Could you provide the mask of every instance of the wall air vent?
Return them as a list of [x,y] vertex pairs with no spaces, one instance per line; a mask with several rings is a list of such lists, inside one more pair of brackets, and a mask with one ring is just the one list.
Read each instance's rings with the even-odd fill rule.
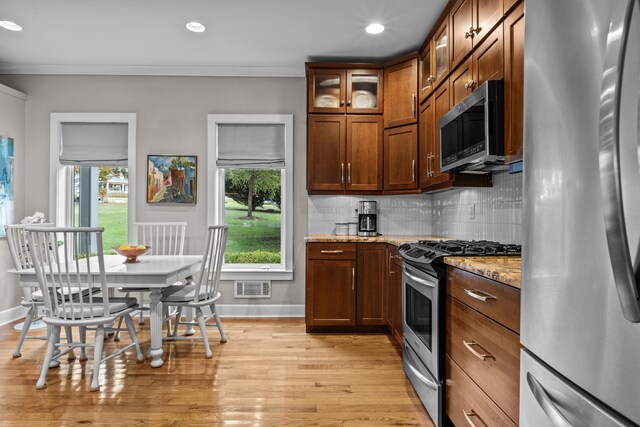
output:
[[234,298],[271,298],[271,281],[234,281]]

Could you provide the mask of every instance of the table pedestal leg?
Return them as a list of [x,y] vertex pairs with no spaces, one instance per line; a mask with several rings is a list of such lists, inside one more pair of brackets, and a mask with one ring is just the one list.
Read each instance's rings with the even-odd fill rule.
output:
[[[186,307],[186,311],[185,313],[187,322],[189,323],[193,323],[194,315],[194,309],[190,307]],[[191,336],[195,334],[194,325],[192,324],[188,324],[185,333],[186,336]]]
[[160,299],[162,295],[160,290],[153,290],[150,295],[150,322],[151,344],[149,353],[152,359],[151,364],[150,362],[151,367],[156,368],[161,367],[164,363],[161,357],[163,353],[162,342],[162,330],[163,316],[162,303]]

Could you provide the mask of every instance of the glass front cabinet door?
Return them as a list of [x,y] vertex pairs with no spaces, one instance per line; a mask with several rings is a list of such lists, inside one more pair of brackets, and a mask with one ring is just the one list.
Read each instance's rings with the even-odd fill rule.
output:
[[362,113],[371,114],[382,113],[382,70],[378,69],[308,69],[308,113]]
[[435,68],[435,84],[439,83],[440,79],[447,75],[449,67],[449,47],[446,21],[439,29],[434,38],[433,44]]
[[431,92],[433,90],[435,79],[433,63],[433,58],[431,46],[432,42],[429,42],[420,60],[420,100],[423,101]]

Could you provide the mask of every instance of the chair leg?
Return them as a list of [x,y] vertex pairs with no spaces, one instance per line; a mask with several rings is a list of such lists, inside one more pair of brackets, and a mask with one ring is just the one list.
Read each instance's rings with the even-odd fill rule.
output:
[[176,317],[174,328],[172,336],[175,337],[177,336],[179,325],[180,320],[183,308],[182,306],[178,306],[177,308]]
[[29,310],[26,316],[20,336],[18,341],[17,346],[13,354],[13,358],[18,358],[22,356],[21,351],[21,347],[32,323],[35,316],[35,309],[33,305]]
[[[85,328],[84,326],[79,328],[79,337],[80,341],[82,344],[86,344],[86,326]],[[84,361],[88,360],[86,353],[86,347],[82,346],[80,349],[80,355],[79,359],[80,361]]]
[[47,373],[51,362],[53,358],[57,343],[58,343],[60,335],[60,326],[53,326],[50,333],[48,337],[46,354],[41,369],[41,373],[36,385],[36,389],[42,389],[47,386],[46,379]]
[[[65,331],[67,342],[70,346],[73,342],[72,328],[69,326],[65,326]],[[69,353],[68,352],[68,356],[67,360],[69,361],[73,361],[77,358],[72,347]]]
[[102,359],[103,345],[105,332],[104,325],[99,325],[96,330],[95,338],[94,353],[94,360],[93,373],[90,387],[90,391],[96,391],[100,389],[99,379],[99,375],[100,367]]
[[143,314],[144,313],[142,309],[144,301],[144,294],[143,292],[139,292],[138,294],[138,298],[140,309],[141,307],[139,314],[139,319],[138,324],[140,325],[144,325],[145,323],[144,317]]
[[208,337],[206,328],[206,324],[203,313],[201,308],[197,307],[196,310],[196,314],[203,342],[205,349],[205,358],[210,359],[213,355],[209,344]]
[[134,344],[137,356],[137,361],[141,363],[144,359],[144,355],[142,354],[138,339],[135,330],[132,318],[129,314],[126,314],[123,316],[131,339]]
[[123,319],[124,318],[120,317],[117,324],[116,331],[114,336],[114,340],[115,342],[119,342],[120,340],[120,328],[122,327],[122,323]]
[[172,328],[171,319],[169,316],[169,306],[165,304],[164,306],[163,304],[163,318],[166,319],[167,337],[170,337],[171,335]]
[[220,343],[226,343],[227,339],[223,330],[221,323],[215,304],[213,304],[209,307],[214,315],[214,318],[221,337]]

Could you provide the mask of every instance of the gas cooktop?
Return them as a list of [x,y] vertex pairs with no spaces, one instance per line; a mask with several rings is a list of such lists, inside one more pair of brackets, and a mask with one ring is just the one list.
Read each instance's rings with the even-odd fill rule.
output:
[[421,240],[415,243],[404,244],[399,247],[400,253],[404,259],[415,264],[428,264],[440,262],[446,256],[521,256],[521,245],[511,244],[502,244],[497,242],[482,240],[478,241],[454,240]]

